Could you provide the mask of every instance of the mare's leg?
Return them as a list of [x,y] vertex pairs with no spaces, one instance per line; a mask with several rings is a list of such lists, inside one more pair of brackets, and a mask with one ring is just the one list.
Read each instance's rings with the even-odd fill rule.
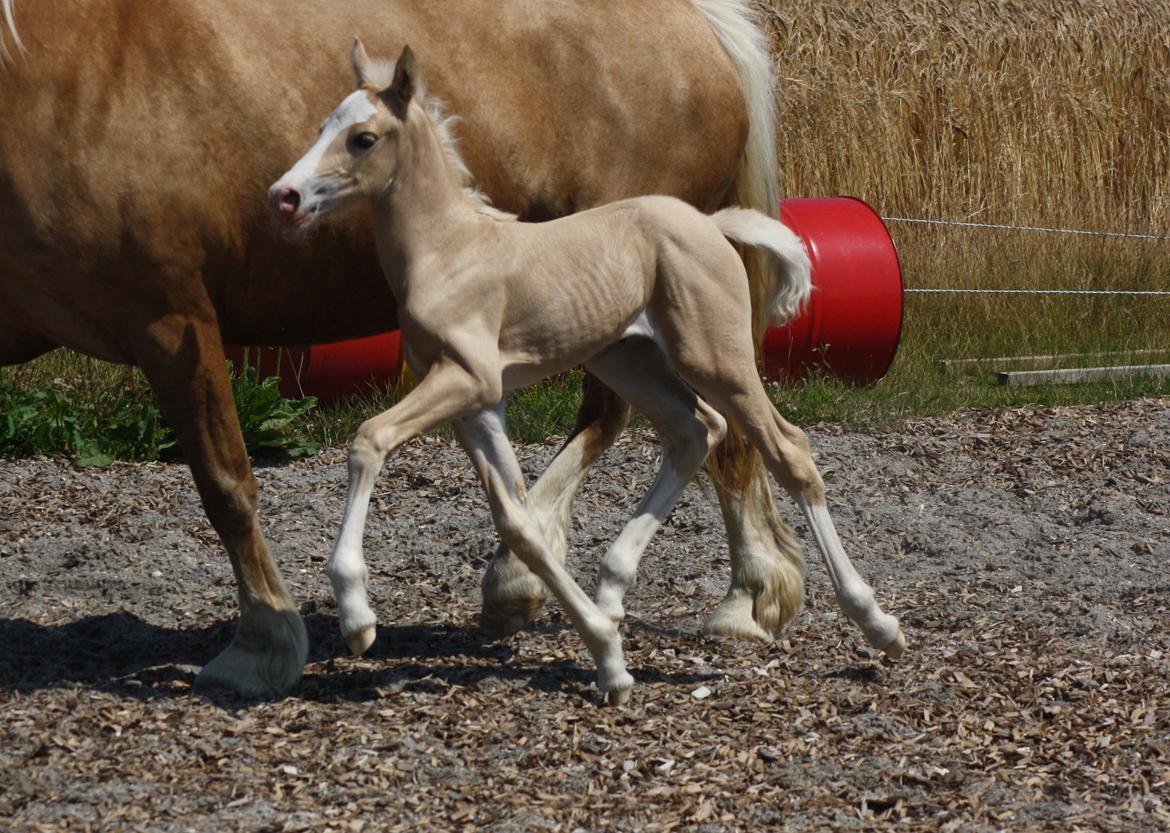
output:
[[639,561],[652,536],[676,504],[686,485],[698,471],[710,452],[723,438],[727,427],[723,418],[697,396],[676,374],[657,345],[648,339],[634,338],[611,346],[588,362],[589,368],[627,401],[646,415],[661,435],[663,443],[663,461],[653,484],[618,537],[610,547],[602,561],[596,596],[598,607],[615,622],[625,616],[622,600],[634,582]]
[[492,390],[456,362],[440,361],[435,364],[420,383],[402,400],[393,407],[361,425],[352,444],[348,461],[349,481],[347,500],[342,526],[327,569],[337,602],[340,628],[349,648],[356,654],[362,654],[374,642],[376,618],[369,604],[366,589],[368,573],[362,552],[362,540],[370,497],[377,477],[387,457],[409,440],[437,426],[483,406],[486,401],[498,401],[499,390]]
[[597,666],[599,688],[609,705],[620,705],[628,700],[633,681],[626,669],[617,626],[593,604],[549,549],[544,531],[528,505],[523,476],[505,432],[502,404],[456,421],[456,433],[475,466],[487,493],[495,525],[503,541],[520,560],[540,578],[562,604],[566,613],[588,648]]
[[768,474],[756,450],[734,423],[729,423],[727,437],[708,460],[708,472],[717,494],[728,538],[731,567],[731,580],[725,597],[704,622],[703,631],[708,634],[769,642],[776,638],[799,611],[803,603],[805,567],[804,557],[789,528],[780,517]]
[[[545,534],[546,541],[554,556],[563,564],[565,560],[573,499],[591,464],[623,431],[629,416],[629,406],[591,375],[587,373],[584,384],[584,398],[573,432],[528,494],[529,511],[534,515]],[[522,628],[536,616],[548,594],[547,588],[510,550],[506,543],[501,542],[483,578],[481,625],[485,632],[494,637],[504,637]]]
[[250,694],[270,696],[286,693],[299,679],[308,654],[307,638],[301,618],[262,537],[257,513],[258,489],[246,451],[233,400],[219,329],[215,314],[209,308],[192,313],[168,315],[155,320],[133,344],[133,358],[146,374],[184,451],[207,515],[228,551],[237,584],[241,616],[233,642],[201,671],[195,685],[207,688],[228,688]]

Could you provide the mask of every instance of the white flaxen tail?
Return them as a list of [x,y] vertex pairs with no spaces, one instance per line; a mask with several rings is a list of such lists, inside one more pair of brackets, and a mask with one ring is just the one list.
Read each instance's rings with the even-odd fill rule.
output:
[[6,33],[4,26],[0,26],[0,65],[12,59],[14,55],[9,48],[7,40],[10,35],[18,53],[24,51],[24,46],[16,29],[13,6],[14,0],[0,0],[0,14],[7,29]]
[[[776,80],[767,38],[759,25],[757,13],[750,0],[691,0],[692,4],[705,18],[736,69],[748,116],[748,136],[733,187],[735,204],[760,211],[778,217],[780,193],[776,145],[777,113]],[[744,252],[753,303],[753,330],[757,346],[762,338],[767,316],[765,310],[767,289],[778,281],[771,273],[775,261],[753,252]]]
[[773,279],[771,285],[764,287],[768,325],[774,326],[782,324],[797,316],[805,306],[812,290],[810,258],[802,241],[796,234],[781,222],[755,210],[729,206],[709,216],[728,239],[762,250],[769,256],[776,268],[769,270]]

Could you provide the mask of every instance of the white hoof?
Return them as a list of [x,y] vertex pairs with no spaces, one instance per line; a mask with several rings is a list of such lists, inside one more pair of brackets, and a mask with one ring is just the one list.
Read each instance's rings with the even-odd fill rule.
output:
[[907,641],[901,628],[899,627],[896,637],[881,649],[890,659],[895,660],[901,657],[905,651],[907,646]]
[[622,672],[605,681],[599,681],[599,688],[603,693],[604,701],[607,706],[617,707],[626,705],[629,701],[634,683],[634,678],[627,672]]
[[263,610],[242,619],[232,643],[201,670],[193,686],[197,691],[228,690],[255,697],[278,697],[287,693],[300,679],[308,654],[308,639],[302,620],[296,611]]
[[343,634],[345,641],[351,652],[355,656],[360,656],[368,650],[375,640],[376,636],[376,625],[369,625],[353,633]]
[[613,690],[605,693],[605,705],[609,707],[621,707],[627,705],[630,699],[632,691],[632,682],[629,688]]

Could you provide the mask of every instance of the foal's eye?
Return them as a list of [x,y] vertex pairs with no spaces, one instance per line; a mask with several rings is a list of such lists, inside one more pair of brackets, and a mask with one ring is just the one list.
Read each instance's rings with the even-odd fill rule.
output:
[[364,151],[368,150],[376,144],[378,138],[375,134],[368,132],[363,132],[356,135],[352,141],[354,146],[358,149]]

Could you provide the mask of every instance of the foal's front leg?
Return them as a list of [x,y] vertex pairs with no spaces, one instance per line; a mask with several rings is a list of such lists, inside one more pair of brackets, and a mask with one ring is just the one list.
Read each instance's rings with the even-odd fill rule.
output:
[[454,422],[456,433],[478,472],[488,497],[495,525],[504,543],[556,596],[593,657],[598,670],[598,686],[608,704],[621,705],[628,701],[633,679],[626,669],[617,625],[600,611],[576,583],[550,549],[544,532],[528,503],[523,475],[506,434],[502,403]]
[[361,654],[374,642],[376,618],[368,602],[366,589],[368,573],[362,552],[362,541],[370,497],[378,474],[387,457],[409,440],[441,424],[483,407],[484,403],[499,399],[498,381],[495,387],[480,381],[456,362],[441,360],[435,363],[417,387],[395,406],[362,424],[352,444],[349,459],[349,482],[347,502],[341,530],[328,566],[328,572],[337,602],[340,627],[347,644],[353,653]]
[[[565,563],[573,500],[592,463],[612,444],[625,428],[629,415],[629,406],[591,374],[587,374],[583,384],[583,402],[573,431],[547,468],[528,493],[528,504],[539,520],[552,553],[561,563]],[[548,591],[544,584],[501,542],[483,578],[481,625],[486,634],[494,638],[505,637],[519,630],[535,618],[547,598]]]

